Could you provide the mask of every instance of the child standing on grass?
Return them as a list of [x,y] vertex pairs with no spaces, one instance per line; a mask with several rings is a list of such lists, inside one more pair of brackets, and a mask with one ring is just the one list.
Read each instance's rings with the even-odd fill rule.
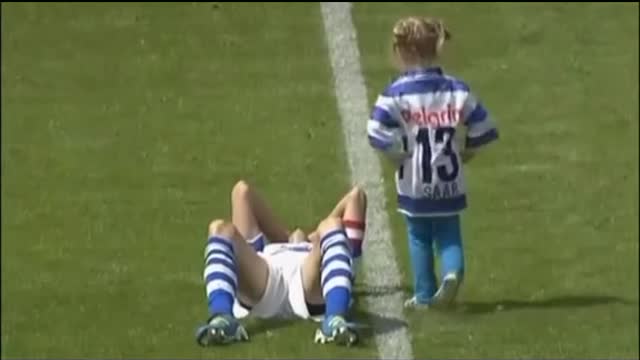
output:
[[[406,218],[410,255],[414,280],[414,296],[405,302],[405,306],[447,305],[454,301],[464,275],[463,249],[459,214],[467,205],[462,163],[470,159],[476,149],[497,139],[499,134],[487,111],[471,92],[466,83],[445,73],[436,64],[445,42],[450,39],[450,34],[440,19],[409,17],[400,20],[394,25],[392,41],[394,60],[403,73],[389,85],[377,99],[367,127],[370,145],[385,154],[398,165],[395,177],[400,211]],[[434,244],[441,261],[440,287],[436,278],[433,252]],[[464,149],[455,141],[456,131],[466,130]]]

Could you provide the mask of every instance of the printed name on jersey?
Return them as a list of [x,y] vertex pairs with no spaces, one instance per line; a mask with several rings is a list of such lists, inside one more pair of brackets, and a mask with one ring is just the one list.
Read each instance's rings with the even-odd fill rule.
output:
[[403,119],[407,124],[415,124],[419,126],[433,126],[431,127],[445,126],[456,127],[463,115],[463,108],[455,108],[452,104],[448,104],[444,110],[437,110],[429,109],[424,106],[414,109],[404,109],[400,112]]
[[427,184],[423,185],[423,195],[427,198],[433,200],[437,200],[453,198],[458,197],[462,195],[459,190],[457,182],[442,182],[444,183]]

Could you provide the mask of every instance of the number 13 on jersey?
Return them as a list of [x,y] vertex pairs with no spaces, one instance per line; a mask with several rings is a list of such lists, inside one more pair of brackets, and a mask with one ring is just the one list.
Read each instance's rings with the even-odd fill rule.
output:
[[[455,128],[451,127],[433,128],[419,128],[416,138],[416,149],[412,159],[414,166],[419,165],[421,181],[424,184],[436,184],[442,182],[449,182],[457,180],[460,170],[458,154],[453,145],[455,132]],[[399,170],[399,178],[404,179],[404,165]]]

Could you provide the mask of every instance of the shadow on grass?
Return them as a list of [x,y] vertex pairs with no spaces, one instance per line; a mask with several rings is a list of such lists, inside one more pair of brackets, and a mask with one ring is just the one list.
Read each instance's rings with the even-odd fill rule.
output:
[[373,337],[377,335],[384,335],[404,327],[408,327],[408,323],[401,319],[392,317],[382,316],[382,315],[366,311],[360,308],[357,308],[351,312],[354,320],[359,326],[360,342],[365,346],[374,342]]
[[364,325],[359,331],[361,336],[362,342],[366,344],[372,341],[374,336],[385,335],[404,327],[408,327],[407,321],[399,318],[384,316],[373,312],[365,311],[364,297],[383,297],[393,295],[399,292],[406,294],[410,292],[410,287],[402,285],[395,285],[391,286],[369,287],[359,287],[353,290],[357,305],[352,312],[355,321]]
[[[367,311],[360,306],[356,305],[352,310],[349,318],[357,324],[361,343],[366,344],[370,343],[375,335],[384,335],[394,331],[403,327],[407,327],[408,323],[402,319],[385,316]],[[290,320],[270,320],[250,319],[246,326],[250,334],[265,334],[269,332],[275,332],[283,328],[291,326],[295,323],[301,321],[296,319]],[[321,323],[316,323],[313,327],[319,327]]]
[[[384,316],[366,311],[364,309],[356,308],[351,313],[350,318],[358,324],[359,332],[361,336],[361,341],[367,342],[375,335],[383,335],[396,330],[402,327],[408,327],[407,322],[397,318],[389,317]],[[301,320],[268,320],[252,319],[246,324],[247,328],[251,334],[264,334],[268,332],[275,332],[282,328],[286,328]],[[316,326],[320,327],[320,323],[316,323]]]
[[288,327],[294,324],[297,320],[283,320],[271,319],[267,320],[261,319],[250,319],[250,321],[246,326],[250,334],[264,334],[268,332],[276,331],[279,329]]
[[[461,301],[453,308],[443,312],[464,315],[479,315],[507,311],[530,309],[545,309],[580,308],[607,305],[638,305],[638,300],[629,300],[618,297],[603,295],[566,295],[546,299],[532,300],[515,300],[509,299],[485,302]],[[352,313],[353,318],[360,326],[361,341],[366,344],[371,342],[373,337],[377,335],[384,335],[408,326],[408,322],[399,318],[389,317],[366,311],[360,306],[356,306]],[[406,286],[391,286],[375,288],[361,288],[354,291],[356,298],[360,304],[363,296],[378,297],[388,296],[398,292],[409,293],[410,289]],[[273,331],[289,326],[294,322],[300,320],[277,320],[261,321],[254,321],[248,326],[251,333],[258,334]]]
[[546,309],[569,308],[579,308],[613,304],[624,305],[638,305],[638,301],[632,301],[617,297],[604,295],[571,295],[535,300],[502,300],[490,302],[482,302],[464,301],[458,304],[456,311],[466,314],[483,314],[504,311],[527,309]]
[[[465,314],[483,314],[504,311],[527,309],[546,309],[569,308],[580,308],[607,305],[638,305],[638,300],[630,300],[618,297],[606,295],[587,294],[583,295],[571,295],[554,297],[545,299],[525,300],[506,299],[487,302],[465,301],[463,300],[454,307],[454,312]],[[365,297],[382,297],[401,292],[408,296],[412,291],[410,287],[406,285],[396,285],[373,288],[359,288],[354,291],[356,298]]]

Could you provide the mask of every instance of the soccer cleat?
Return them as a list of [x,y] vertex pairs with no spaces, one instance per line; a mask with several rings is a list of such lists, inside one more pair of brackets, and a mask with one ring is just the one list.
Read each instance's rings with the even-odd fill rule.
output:
[[237,319],[230,315],[214,315],[206,326],[204,325],[198,328],[196,332],[196,340],[199,345],[205,347],[215,345],[222,345],[240,341],[246,341],[249,339],[245,328],[241,325]]
[[359,339],[358,333],[355,330],[355,325],[347,322],[342,316],[334,315],[335,316],[325,317],[325,318],[320,328],[316,330],[314,341],[322,344],[335,342],[336,344],[349,347],[357,343]]
[[409,299],[407,299],[404,303],[404,307],[406,308],[423,309],[427,309],[431,306],[429,302],[424,302],[418,301],[417,297],[415,296],[414,296]]
[[431,303],[435,306],[442,306],[444,307],[452,305],[457,295],[460,283],[457,273],[450,273],[445,276],[441,284],[435,295],[433,297]]

